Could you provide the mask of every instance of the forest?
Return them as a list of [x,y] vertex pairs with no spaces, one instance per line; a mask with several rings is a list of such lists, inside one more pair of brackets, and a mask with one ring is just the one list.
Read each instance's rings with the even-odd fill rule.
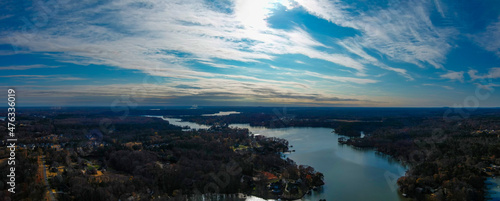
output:
[[[185,131],[160,119],[138,116],[128,116],[124,118],[97,110],[93,112],[75,112],[53,113],[45,111],[25,113],[19,118],[18,134],[22,140],[20,147],[20,162],[16,167],[23,170],[17,182],[24,187],[19,192],[12,196],[3,185],[0,197],[11,197],[16,200],[40,200],[47,197],[48,191],[52,191],[58,200],[170,200],[174,199],[183,200],[188,196],[199,194],[250,195],[268,198],[298,199],[314,187],[323,186],[323,175],[305,164],[296,164],[292,160],[282,158],[280,153],[288,151],[288,142],[282,139],[251,135],[247,129],[236,129],[225,126],[214,126],[209,129]],[[44,185],[43,172],[47,173],[48,185]],[[4,150],[0,150],[1,159],[9,154]],[[2,174],[7,170],[2,162]]]
[[438,117],[428,118],[417,125],[403,128],[385,127],[379,129],[362,138],[350,138],[344,143],[363,148],[374,148],[380,152],[391,156],[410,166],[409,171],[397,181],[401,192],[409,197],[419,200],[484,200],[485,178],[500,175],[500,118],[489,116],[477,116],[466,119],[454,120],[447,120]]
[[[406,175],[396,180],[401,194],[415,200],[485,200],[485,179],[500,174],[500,109],[478,109],[463,116],[458,113],[447,114],[448,108],[272,108],[250,107],[208,107],[194,110],[183,108],[166,108],[159,110],[140,108],[122,112],[111,111],[105,108],[64,108],[55,110],[48,108],[29,108],[19,117],[17,134],[21,140],[18,156],[20,172],[17,179],[22,192],[12,196],[16,200],[40,200],[47,196],[48,189],[54,191],[58,200],[182,200],[195,194],[227,195],[255,195],[265,198],[297,199],[301,197],[311,189],[323,185],[323,174],[304,164],[299,164],[281,157],[281,153],[289,150],[288,142],[282,139],[251,135],[248,130],[227,127],[231,123],[244,123],[271,128],[302,126],[332,128],[337,133],[346,136],[346,140],[338,142],[363,149],[374,149],[382,154],[390,156],[410,167]],[[191,130],[186,131],[159,118],[149,118],[142,115],[154,115],[174,117],[209,125],[210,129]],[[202,114],[213,114],[219,111],[237,111],[241,113],[225,116],[202,116]],[[6,150],[0,150],[1,166],[5,166]],[[0,197],[11,197],[4,184]],[[42,171],[48,172],[48,185],[43,180]],[[8,173],[6,168],[0,168],[2,174]],[[361,137],[361,130],[366,134]]]

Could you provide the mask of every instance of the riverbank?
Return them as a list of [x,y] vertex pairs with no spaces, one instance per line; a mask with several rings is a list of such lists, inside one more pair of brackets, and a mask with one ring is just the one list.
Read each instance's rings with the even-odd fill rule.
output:
[[[347,146],[338,146],[337,142],[338,134],[332,133],[332,129],[328,128],[295,127],[291,128],[277,128],[271,129],[263,127],[255,127],[248,124],[230,124],[229,127],[250,129],[248,130],[256,136],[262,136],[286,139],[296,152],[285,153],[285,157],[293,160],[298,164],[307,164],[314,167],[324,174],[325,185],[317,191],[311,191],[311,194],[300,195],[292,197],[293,199],[318,200],[322,199],[331,200],[378,200],[382,201],[393,200],[405,200],[402,196],[392,189],[397,189],[396,182],[397,178],[405,174],[406,169],[397,162],[386,156],[382,156],[371,150],[360,150],[351,148]],[[268,188],[261,188],[261,194],[248,192],[245,194],[252,195],[256,195],[261,198],[276,199],[279,197],[272,194],[272,191]],[[166,120],[170,119],[172,123],[184,126],[190,124],[195,128],[209,127],[191,122],[179,121],[180,119],[162,118]],[[395,179],[387,180],[386,175]],[[361,183],[364,188],[361,191],[359,188]],[[308,192],[305,188],[303,192]]]
[[489,177],[500,174],[500,133],[496,131],[499,120],[491,119],[487,120],[471,118],[466,121],[445,121],[439,118],[434,118],[422,122],[417,125],[401,129],[387,127],[376,131],[363,138],[355,138],[347,140],[341,140],[341,143],[357,147],[372,148],[382,153],[389,155],[410,165],[409,173],[398,179],[399,190],[409,197],[421,200],[458,200],[462,199],[471,200],[485,200],[485,180]]
[[248,128],[250,132],[269,137],[277,137],[286,139],[296,152],[291,152],[285,155],[299,164],[308,164],[324,174],[325,185],[317,191],[311,191],[311,195],[306,194],[302,199],[305,200],[321,200],[319,199],[352,201],[361,200],[386,201],[396,200],[399,201],[405,200],[404,197],[398,194],[396,180],[405,174],[406,168],[396,161],[385,155],[382,156],[375,151],[366,149],[358,149],[348,146],[342,146],[337,143],[338,134],[332,133],[332,129],[328,128],[295,127],[291,128],[278,128],[270,129],[263,127],[254,127],[247,124],[231,124],[230,127]]
[[242,169],[249,169],[241,178],[241,184],[239,190],[247,194],[256,196],[267,199],[279,199],[293,200],[302,198],[306,192],[324,184],[323,179],[323,174],[306,165],[297,165],[293,160],[281,158],[282,153],[290,152],[287,140],[275,137],[268,137],[261,135],[256,135],[250,134],[246,128],[229,127],[228,125],[210,126],[201,125],[190,122],[180,121],[180,119],[163,117],[164,116],[146,116],[149,117],[160,118],[176,126],[191,127],[185,131],[186,134],[193,133],[233,133],[236,131],[247,131],[247,137],[239,136],[240,139],[228,144],[229,148],[233,150],[237,157],[249,161],[239,164]]

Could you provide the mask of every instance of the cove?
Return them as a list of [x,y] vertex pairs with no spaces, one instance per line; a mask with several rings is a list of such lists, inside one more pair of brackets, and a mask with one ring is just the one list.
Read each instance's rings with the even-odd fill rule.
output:
[[310,195],[306,195],[302,200],[320,200],[318,199],[349,201],[362,200],[382,201],[401,200],[406,200],[398,192],[397,179],[405,174],[407,168],[403,166],[398,162],[387,156],[368,149],[359,149],[346,145],[339,144],[337,139],[341,136],[331,132],[334,129],[326,128],[296,127],[286,128],[275,128],[253,127],[246,124],[231,124],[230,127],[248,128],[250,132],[270,137],[276,137],[286,139],[292,147],[290,149],[296,151],[285,155],[293,160],[299,165],[308,165],[313,167],[324,174],[325,186],[318,192],[314,192]]
[[[290,149],[296,151],[288,153],[284,156],[293,160],[299,165],[308,165],[323,173],[325,185],[318,191],[313,191],[311,195],[304,196],[301,200],[315,200],[324,199],[328,200],[349,201],[365,200],[376,201],[396,201],[407,200],[398,192],[397,179],[405,174],[407,168],[402,165],[397,161],[386,155],[380,154],[373,150],[369,149],[360,149],[346,145],[338,144],[339,135],[333,132],[333,129],[329,128],[296,127],[282,128],[270,128],[249,126],[249,124],[231,124],[230,127],[247,128],[251,133],[256,134],[263,135],[267,137],[276,137],[285,139],[289,141]],[[183,122],[179,119],[156,116],[149,116],[163,119],[174,125],[183,126],[190,126],[191,129],[207,128],[207,126],[189,122]],[[246,200],[263,200],[253,196],[249,196]]]

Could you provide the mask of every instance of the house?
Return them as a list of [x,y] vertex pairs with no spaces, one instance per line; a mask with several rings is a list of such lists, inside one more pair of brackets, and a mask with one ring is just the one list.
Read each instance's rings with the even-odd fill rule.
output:
[[279,178],[275,175],[269,172],[262,172],[262,173],[265,177],[267,180],[274,180]]
[[103,137],[103,134],[98,129],[94,129],[90,131],[86,136],[89,140],[94,141],[102,141]]

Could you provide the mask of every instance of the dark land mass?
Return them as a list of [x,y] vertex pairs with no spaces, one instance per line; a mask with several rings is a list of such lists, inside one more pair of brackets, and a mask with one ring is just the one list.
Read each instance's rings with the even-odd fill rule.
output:
[[[405,128],[419,125],[424,121],[430,118],[452,120],[459,120],[477,117],[484,117],[499,118],[500,114],[500,108],[471,108],[467,109],[443,108],[342,108],[320,107],[206,107],[195,109],[189,109],[185,108],[165,108],[158,110],[130,110],[128,113],[138,115],[164,115],[170,117],[180,118],[184,120],[206,125],[243,123],[247,123],[253,126],[261,126],[269,128],[298,127],[322,127],[335,129],[336,133],[347,136],[360,137],[360,132],[371,133],[381,128],[387,127],[396,128]],[[200,116],[203,114],[213,114],[221,111],[236,111],[241,113],[224,116]]]
[[485,194],[485,178],[500,175],[500,118],[496,116],[476,116],[465,119],[457,119],[453,120],[436,117],[423,120],[420,124],[403,128],[383,127],[376,130],[363,138],[351,138],[341,143],[364,148],[374,148],[378,151],[392,156],[409,165],[410,169],[405,176],[398,179],[400,191],[410,197],[420,200],[484,200]]
[[[245,107],[200,107],[194,110],[187,107],[161,107],[129,108],[20,108],[19,137],[25,145],[37,144],[35,149],[24,149],[19,156],[25,165],[36,169],[36,157],[44,154],[51,169],[63,167],[61,173],[50,179],[52,188],[64,192],[56,196],[62,200],[136,199],[154,199],[178,198],[195,193],[233,194],[238,193],[257,195],[268,198],[301,196],[309,187],[322,185],[321,174],[306,166],[298,166],[291,161],[282,159],[279,153],[287,150],[287,142],[276,138],[258,138],[250,136],[247,130],[227,128],[230,123],[247,123],[253,126],[262,126],[270,128],[291,127],[327,127],[346,137],[341,143],[362,148],[373,149],[396,158],[410,167],[405,176],[398,179],[399,190],[408,197],[417,200],[485,200],[485,178],[500,175],[500,108],[299,108]],[[178,118],[212,126],[209,130],[182,132],[181,128],[173,126],[159,119],[142,117],[142,115],[158,115]],[[27,174],[20,180],[28,194],[19,194],[36,198],[43,190],[43,185],[36,182],[36,174]],[[222,111],[236,111],[241,113],[225,116],[200,116],[204,114],[213,114]],[[94,130],[99,130],[103,135],[92,135]],[[361,130],[367,135],[360,137]]]
[[[323,186],[323,175],[307,165],[297,165],[292,160],[281,158],[281,153],[288,151],[288,141],[281,139],[250,135],[247,129],[236,129],[223,126],[214,126],[209,129],[186,131],[163,120],[111,111],[105,108],[67,108],[59,109],[37,108],[22,108],[16,117],[16,136],[19,140],[17,146],[17,194],[9,194],[7,185],[2,185],[1,199],[10,197],[16,200],[45,200],[51,190],[58,200],[183,200],[195,194],[246,195],[254,195],[265,198],[298,199],[315,186]],[[45,188],[43,162],[45,161],[50,190]],[[6,164],[1,163],[0,174],[7,175],[9,171]],[[8,158],[9,153],[4,149],[0,149],[0,158]],[[0,129],[6,130],[5,124],[1,124]]]

